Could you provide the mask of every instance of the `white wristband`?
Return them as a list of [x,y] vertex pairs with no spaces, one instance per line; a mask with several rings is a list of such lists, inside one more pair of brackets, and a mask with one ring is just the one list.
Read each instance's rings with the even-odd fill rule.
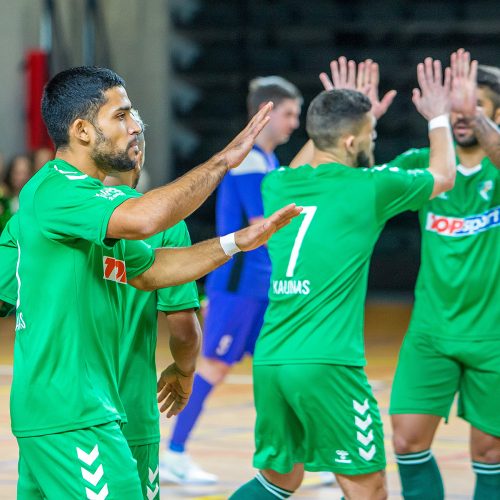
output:
[[450,128],[449,115],[447,114],[443,114],[431,119],[428,123],[428,130],[430,131],[436,128],[446,127]]
[[230,256],[230,257],[242,250],[236,245],[235,240],[235,234],[234,232],[221,237],[220,238],[220,244],[222,248],[226,255]]

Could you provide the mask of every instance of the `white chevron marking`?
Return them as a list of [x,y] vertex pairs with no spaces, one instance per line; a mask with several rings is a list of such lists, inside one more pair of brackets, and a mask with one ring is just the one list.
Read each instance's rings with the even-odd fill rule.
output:
[[148,474],[149,483],[152,485],[158,475],[159,471],[159,467],[157,466],[155,471],[153,472],[151,468],[148,468],[149,471]]
[[364,421],[363,420],[357,416],[355,416],[355,425],[363,431],[367,431],[366,430],[372,423],[371,415],[369,413],[367,417]]
[[159,485],[157,483],[154,490],[152,490],[148,487],[150,486],[147,486],[147,494],[148,500],[151,500],[155,498],[158,493],[159,489]]
[[368,446],[373,440],[373,432],[371,429],[368,434],[368,435],[365,436],[365,435],[358,431],[357,432],[357,440],[361,442],[364,446]]
[[373,457],[375,455],[376,449],[375,445],[372,445],[368,451],[363,450],[365,449],[359,448],[358,447],[359,453],[359,455],[364,459],[368,461],[370,461]]
[[362,415],[364,415],[369,408],[368,398],[367,400],[366,398],[364,402],[362,405],[355,400],[353,400],[353,406],[356,412],[357,412]]
[[79,460],[90,466],[91,465],[92,465],[95,460],[99,455],[98,445],[96,444],[93,450],[88,454],[82,450],[80,448],[76,447],[77,453]]
[[81,468],[81,472],[84,479],[86,481],[93,485],[95,487],[101,479],[104,473],[102,463],[93,474],[89,472],[89,471],[82,467]]
[[86,492],[88,500],[103,500],[107,498],[108,494],[108,489],[107,482],[100,491],[101,492],[97,493],[94,492],[88,488],[86,488]]

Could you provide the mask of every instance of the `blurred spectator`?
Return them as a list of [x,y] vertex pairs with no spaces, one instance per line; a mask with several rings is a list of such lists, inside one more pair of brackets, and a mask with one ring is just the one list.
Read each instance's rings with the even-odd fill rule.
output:
[[19,204],[19,194],[22,188],[33,174],[33,168],[31,160],[29,156],[24,154],[20,154],[13,157],[9,163],[5,172],[4,185],[3,191],[0,195],[0,232],[11,216],[18,210]]
[[46,163],[50,161],[54,158],[54,154],[53,150],[48,147],[42,147],[33,151],[32,155],[33,163],[33,170],[35,173],[43,167]]

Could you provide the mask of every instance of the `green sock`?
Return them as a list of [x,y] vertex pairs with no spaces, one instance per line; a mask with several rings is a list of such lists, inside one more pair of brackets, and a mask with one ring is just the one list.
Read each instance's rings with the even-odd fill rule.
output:
[[402,454],[396,454],[396,463],[397,461],[402,487],[402,494],[405,500],[444,500],[444,487],[439,469],[430,449],[416,453]]
[[259,472],[252,480],[243,485],[229,497],[229,500],[272,500],[289,498],[293,492],[276,486],[270,482]]
[[476,482],[473,500],[500,500],[500,463],[494,464],[490,464],[473,461],[472,463],[473,469],[476,474]]

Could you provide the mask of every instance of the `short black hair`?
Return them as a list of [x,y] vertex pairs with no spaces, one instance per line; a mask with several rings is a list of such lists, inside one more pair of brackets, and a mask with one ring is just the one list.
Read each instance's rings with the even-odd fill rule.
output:
[[490,96],[494,104],[495,108],[500,107],[500,68],[492,66],[483,65],[479,65],[477,73],[477,82],[478,86],[483,87],[487,87],[490,92]]
[[247,98],[247,107],[249,116],[253,116],[258,110],[260,105],[272,101],[276,108],[284,99],[297,99],[302,106],[303,99],[301,94],[297,87],[287,80],[279,76],[268,76],[266,77],[257,77],[250,81],[249,86],[249,90]]
[[47,84],[44,89],[41,106],[43,119],[49,134],[56,148],[65,147],[69,141],[69,127],[78,118],[85,119],[93,122],[99,109],[106,101],[104,93],[108,89],[119,86],[125,87],[125,81],[111,69],[88,66],[82,66],[68,69],[56,74]]
[[359,130],[367,113],[371,110],[371,102],[367,96],[355,90],[341,89],[336,89],[328,91],[324,91],[314,98],[309,107],[306,120],[306,129],[309,136],[317,148],[321,150],[326,150],[336,146],[338,140],[342,134],[347,133],[356,134]]

